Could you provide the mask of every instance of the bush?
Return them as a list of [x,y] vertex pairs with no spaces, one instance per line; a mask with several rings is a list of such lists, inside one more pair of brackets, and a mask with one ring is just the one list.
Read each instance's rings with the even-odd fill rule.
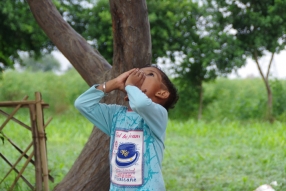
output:
[[286,81],[276,79],[276,80],[269,81],[272,89],[273,97],[273,114],[275,118],[282,121],[286,121],[286,85]]
[[[216,80],[215,84],[204,84],[205,89],[205,95],[207,94],[216,95],[216,99],[211,104],[207,105],[204,111],[204,117],[209,120],[214,119],[245,120],[259,120],[264,119],[266,114],[267,100],[267,95],[265,86],[262,80],[258,78],[250,79],[235,79],[231,80],[229,79],[221,78]],[[286,111],[286,96],[285,92],[286,86],[285,81],[281,80],[271,80],[271,85],[273,96],[273,111],[274,117],[281,120],[285,120],[284,116]]]
[[190,118],[196,118],[198,114],[199,98],[199,96],[195,87],[189,85],[189,83],[184,83],[184,81],[183,81],[179,79],[173,81],[174,85],[178,88],[179,99],[174,109],[171,109],[169,113],[169,117],[173,119],[180,120],[186,120]]
[[22,100],[24,96],[28,95],[30,101],[35,99],[34,92],[41,92],[43,101],[51,106],[49,111],[56,113],[60,113],[68,110],[70,106],[73,106],[74,99],[89,87],[75,70],[69,70],[66,74],[62,75],[57,75],[51,72],[38,72],[34,73],[30,72],[26,72],[8,71],[4,73],[3,78],[0,82],[1,93],[0,96],[0,101],[9,101]]
[[209,119],[215,118],[218,119],[243,120],[256,119],[260,119],[264,116],[266,100],[267,99],[265,89],[263,83],[260,79],[235,79],[231,80],[223,78],[217,80],[215,84],[205,84],[206,92],[205,94],[215,94],[217,99],[206,107],[203,115]]

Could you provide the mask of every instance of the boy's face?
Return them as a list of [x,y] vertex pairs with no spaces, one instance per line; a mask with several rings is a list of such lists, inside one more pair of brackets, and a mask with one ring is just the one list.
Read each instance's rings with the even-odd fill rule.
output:
[[142,83],[141,87],[137,87],[142,90],[142,92],[146,94],[153,102],[160,104],[163,104],[160,102],[164,101],[165,97],[163,96],[162,98],[162,91],[167,91],[168,93],[167,87],[163,84],[162,77],[159,70],[157,68],[153,67],[147,67],[139,70],[139,71],[144,73],[146,77],[145,78],[144,82]]

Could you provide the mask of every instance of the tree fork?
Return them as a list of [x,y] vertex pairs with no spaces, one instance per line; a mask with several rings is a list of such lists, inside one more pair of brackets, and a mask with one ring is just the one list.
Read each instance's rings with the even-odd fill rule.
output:
[[[146,0],[138,0],[134,1],[128,0],[110,0],[110,9],[112,17],[114,51],[113,60],[113,67],[101,56],[99,52],[91,47],[82,36],[77,33],[62,17],[53,4],[51,0],[27,0],[31,10],[38,24],[55,45],[70,62],[83,78],[90,86],[96,83],[100,83],[134,67],[140,67],[151,63],[151,42],[150,29],[147,11]],[[56,191],[60,190],[67,191],[82,190],[86,191],[103,190],[108,190],[110,181],[109,172],[109,162],[108,158],[109,150],[109,137],[96,128],[94,128],[83,150],[66,176],[54,189]],[[122,103],[122,94],[115,93],[105,99],[107,103]]]
[[267,94],[267,119],[272,123],[274,122],[273,111],[273,98],[271,88],[269,82],[269,75],[272,62],[274,57],[274,53],[271,54],[271,58],[269,62],[266,77],[263,73],[262,70],[258,61],[257,51],[255,49],[254,54],[254,59],[257,66],[260,74],[263,80],[264,84],[266,88]]

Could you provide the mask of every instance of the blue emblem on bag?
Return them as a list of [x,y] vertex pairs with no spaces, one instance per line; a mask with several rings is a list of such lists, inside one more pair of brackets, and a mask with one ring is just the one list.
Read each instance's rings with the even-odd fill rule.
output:
[[132,143],[127,143],[119,145],[119,146],[116,159],[116,164],[118,167],[125,168],[129,167],[136,163],[139,157],[139,153],[140,152],[136,151],[136,145]]

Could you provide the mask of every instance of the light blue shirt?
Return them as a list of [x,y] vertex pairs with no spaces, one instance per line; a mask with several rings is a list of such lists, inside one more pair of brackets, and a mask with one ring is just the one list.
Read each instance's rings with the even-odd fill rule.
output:
[[75,106],[88,120],[105,133],[110,136],[110,148],[109,152],[110,168],[110,176],[111,180],[110,191],[133,191],[137,190],[152,191],[164,191],[165,189],[161,168],[163,156],[165,133],[167,124],[168,116],[167,110],[159,104],[152,102],[138,87],[127,85],[125,89],[128,95],[130,107],[133,110],[128,112],[128,108],[120,105],[99,103],[105,94],[100,90],[96,89],[97,85],[95,85],[79,96],[75,102]]

